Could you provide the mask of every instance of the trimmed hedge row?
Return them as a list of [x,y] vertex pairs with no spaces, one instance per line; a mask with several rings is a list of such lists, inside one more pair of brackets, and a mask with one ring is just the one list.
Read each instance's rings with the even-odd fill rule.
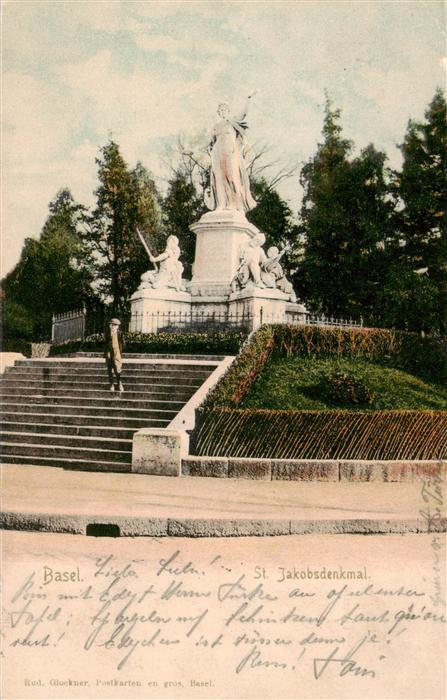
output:
[[[247,336],[247,332],[239,331],[226,331],[211,333],[161,333],[154,334],[128,333],[124,335],[126,353],[157,353],[188,354],[217,354],[236,355]],[[82,341],[74,341],[52,346],[50,355],[55,356],[74,353],[79,351],[102,352],[104,347],[104,341],[103,334],[97,334],[88,337]]]
[[413,373],[429,381],[442,382],[447,380],[447,339],[423,337],[417,334],[391,330],[358,328],[351,329],[285,325],[264,326],[250,336],[234,364],[209,395],[203,405],[207,408],[230,407],[237,407],[247,394],[254,380],[259,376],[272,353],[289,356],[298,355],[310,355],[322,357],[360,357]]
[[438,459],[447,457],[447,412],[415,411],[292,411],[237,408],[273,353],[284,355],[310,355],[324,357],[360,357],[417,374],[424,378],[441,382],[447,379],[447,344],[445,340],[390,330],[374,329],[353,329],[275,325],[262,327],[249,338],[237,359],[207,398],[197,413],[197,424],[192,436],[191,452],[198,455],[267,458],[310,459]]
[[447,338],[428,336],[423,337],[417,333],[373,328],[333,328],[308,326],[274,325],[273,329],[274,333],[276,351],[287,356],[298,355],[314,355],[322,357],[350,357],[363,358],[382,363],[411,372],[429,380],[438,381],[447,381]]
[[192,445],[192,453],[197,455],[289,459],[345,459],[368,460],[447,459],[447,412],[413,411],[364,412],[338,411],[281,411],[257,409],[226,409],[202,410],[198,410],[198,421]]
[[243,346],[239,355],[229,370],[219,382],[211,393],[206,398],[203,406],[207,408],[226,406],[233,407],[238,405],[248,392],[252,384],[259,375],[275,348],[275,340],[272,326],[264,326],[250,335]]

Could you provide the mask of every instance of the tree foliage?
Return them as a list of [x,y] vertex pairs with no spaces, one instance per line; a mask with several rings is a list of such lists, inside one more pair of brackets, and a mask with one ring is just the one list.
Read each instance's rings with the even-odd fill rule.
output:
[[100,156],[97,161],[100,185],[96,191],[97,204],[93,212],[85,217],[85,232],[83,237],[85,260],[95,279],[95,289],[102,299],[109,304],[111,313],[120,315],[126,313],[129,298],[138,286],[141,274],[148,268],[147,255],[136,233],[137,225],[146,233],[148,244],[156,248],[159,240],[159,228],[161,223],[160,202],[154,181],[144,167],[139,163],[133,171],[129,169],[120,152],[117,144],[111,140],[101,150]]
[[401,254],[399,258],[399,275],[394,275],[389,285],[391,293],[395,294],[407,279],[406,292],[402,302],[408,306],[404,314],[409,329],[423,329],[445,333],[447,328],[447,217],[446,212],[447,178],[447,107],[445,98],[440,89],[436,93],[425,113],[425,122],[417,122],[410,120],[401,150],[403,155],[402,171],[396,174],[396,191],[403,207],[396,218],[396,226],[401,242]]
[[3,281],[5,323],[4,327],[5,335],[12,337],[50,337],[52,313],[60,313],[80,307],[89,299],[89,276],[85,268],[79,266],[80,242],[80,222],[84,208],[75,202],[69,190],[63,188],[49,205],[49,215],[44,225],[39,239],[26,238],[19,262]]
[[386,155],[370,144],[355,158],[351,157],[352,143],[343,137],[340,122],[340,111],[333,108],[331,102],[327,98],[323,130],[323,142],[319,145],[315,156],[302,168],[301,181],[304,192],[300,221],[306,240],[304,258],[297,279],[302,295],[313,309],[331,316],[358,319],[362,316],[371,321],[375,318],[375,311],[383,279],[386,257],[384,252],[388,239],[392,236],[391,225],[393,202],[389,196],[389,179],[385,165]]
[[252,193],[257,202],[257,207],[248,213],[247,218],[266,235],[266,246],[274,245],[278,246],[282,246],[292,241],[297,234],[297,228],[293,218],[292,211],[288,204],[282,199],[278,193],[268,182],[265,178],[260,178],[252,181],[251,186]]

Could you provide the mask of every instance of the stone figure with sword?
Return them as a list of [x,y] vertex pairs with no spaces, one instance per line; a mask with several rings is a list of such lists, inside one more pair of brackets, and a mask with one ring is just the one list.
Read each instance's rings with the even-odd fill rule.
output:
[[137,227],[136,231],[150,260],[153,264],[155,269],[142,274],[139,289],[151,289],[172,288],[178,291],[184,291],[184,286],[182,282],[183,265],[179,259],[181,251],[180,251],[178,238],[174,235],[168,236],[165,250],[159,256],[154,256],[148,246],[144,236],[140,229]]

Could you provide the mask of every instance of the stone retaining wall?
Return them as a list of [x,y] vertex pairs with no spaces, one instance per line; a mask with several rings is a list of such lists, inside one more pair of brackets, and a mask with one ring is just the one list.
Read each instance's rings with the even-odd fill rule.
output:
[[445,479],[447,468],[447,460],[419,461],[313,460],[298,460],[210,457],[189,456],[182,460],[182,475],[204,477],[267,480],[319,481],[334,482],[342,481],[383,482],[393,482],[412,481],[434,477]]

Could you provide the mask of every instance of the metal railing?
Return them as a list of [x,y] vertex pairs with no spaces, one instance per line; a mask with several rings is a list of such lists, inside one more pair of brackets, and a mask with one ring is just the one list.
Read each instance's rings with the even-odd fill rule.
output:
[[72,340],[80,340],[84,339],[86,318],[86,311],[84,308],[72,311],[62,314],[53,314],[52,321],[52,329],[51,342],[57,344]]
[[176,312],[169,311],[165,312],[158,312],[132,313],[128,328],[129,332],[140,332],[149,333],[186,331],[190,332],[205,333],[233,330],[250,330],[253,325],[253,316],[245,312],[239,313],[194,311]]
[[306,314],[306,325],[313,325],[333,327],[362,328],[363,326],[363,318],[358,322],[351,319],[347,320],[338,318],[314,315],[312,314]]
[[[357,321],[311,314],[303,309],[299,310],[289,309],[284,313],[279,314],[261,306],[256,312],[249,313],[246,309],[240,312],[193,310],[182,311],[134,312],[130,315],[126,313],[120,316],[122,332],[146,333],[173,332],[211,333],[233,330],[250,331],[264,324],[274,324],[311,325],[330,327],[359,328],[363,327],[363,321]],[[104,314],[86,313],[85,309],[53,316],[52,335],[52,343],[60,343],[72,340],[82,340],[86,334],[102,333],[104,329]]]

